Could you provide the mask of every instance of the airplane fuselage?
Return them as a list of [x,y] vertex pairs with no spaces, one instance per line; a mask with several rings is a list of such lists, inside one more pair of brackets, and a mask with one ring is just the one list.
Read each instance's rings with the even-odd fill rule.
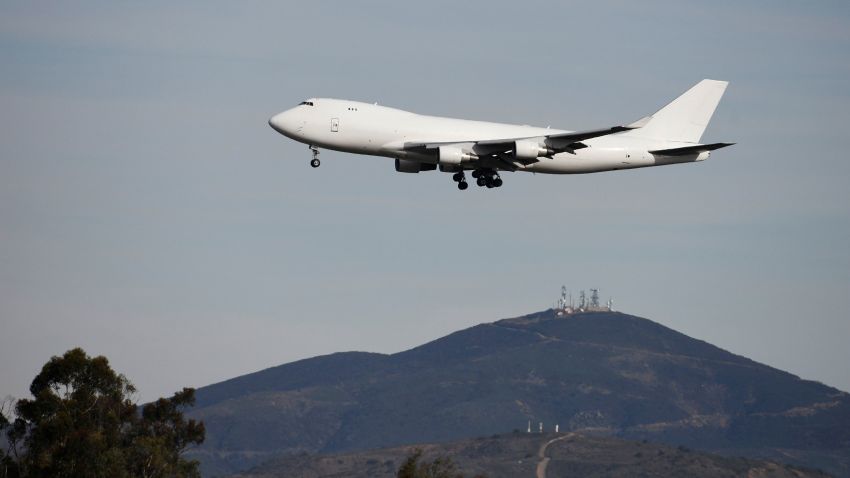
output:
[[[405,150],[403,145],[413,143],[449,143],[466,144],[471,151],[474,142],[510,138],[540,137],[569,131],[546,128],[422,115],[389,107],[347,100],[318,98],[309,100],[272,118],[269,123],[280,133],[294,140],[313,146],[350,153],[416,160],[425,163],[438,163],[433,156]],[[633,137],[625,133],[584,140],[587,147],[573,152],[561,152],[529,164],[517,164],[515,170],[556,174],[587,173],[698,161],[706,159],[710,153],[704,152],[683,156],[664,156],[649,154],[650,150],[672,148],[689,145],[689,143]]]
[[312,167],[319,167],[318,148],[394,158],[396,172],[416,173],[438,169],[451,175],[460,190],[468,189],[465,172],[470,170],[477,186],[500,187],[503,183],[499,173],[503,171],[523,171],[554,174],[587,173],[701,161],[708,158],[711,151],[728,146],[734,143],[700,144],[700,140],[729,82],[704,79],[655,113],[628,124],[606,128],[573,131],[423,115],[379,105],[340,99],[314,98],[272,117],[268,122],[275,130],[297,141],[307,144],[313,152]]

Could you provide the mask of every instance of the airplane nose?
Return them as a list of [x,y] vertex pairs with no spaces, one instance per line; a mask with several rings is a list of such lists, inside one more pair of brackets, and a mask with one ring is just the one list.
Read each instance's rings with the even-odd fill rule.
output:
[[289,112],[285,111],[275,115],[270,118],[268,122],[270,126],[281,134],[285,134],[287,130],[288,123],[287,118]]
[[297,109],[290,109],[273,116],[269,120],[269,125],[278,132],[286,136],[293,138],[301,133],[301,131],[305,124],[305,122],[300,113]]

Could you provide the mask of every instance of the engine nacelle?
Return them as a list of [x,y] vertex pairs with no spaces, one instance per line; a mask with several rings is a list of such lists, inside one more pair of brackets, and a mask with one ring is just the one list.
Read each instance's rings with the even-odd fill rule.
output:
[[459,148],[450,146],[442,146],[438,148],[438,161],[441,166],[444,165],[459,166],[461,163],[470,161],[476,158],[472,155],[464,152]]
[[397,172],[408,173],[418,173],[422,171],[436,170],[436,164],[422,163],[418,161],[396,158],[395,161],[395,168]]
[[535,160],[539,157],[549,156],[555,152],[538,141],[530,140],[520,140],[515,142],[514,153],[515,158],[521,160]]

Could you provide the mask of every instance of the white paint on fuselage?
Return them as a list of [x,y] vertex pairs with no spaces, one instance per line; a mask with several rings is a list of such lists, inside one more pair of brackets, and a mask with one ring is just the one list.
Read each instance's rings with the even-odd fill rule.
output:
[[[454,143],[482,141],[543,136],[568,132],[564,130],[430,116],[372,104],[338,99],[314,98],[307,101],[313,105],[302,104],[272,117],[269,122],[274,129],[293,140],[318,147],[351,153],[396,158],[409,155],[401,147],[406,143]],[[683,156],[654,156],[649,150],[673,148],[693,145],[688,143],[652,140],[632,136],[625,132],[582,141],[588,146],[573,153],[559,153],[550,158],[542,157],[536,162],[518,169],[524,171],[557,174],[585,173],[699,161],[709,158],[708,152]]]

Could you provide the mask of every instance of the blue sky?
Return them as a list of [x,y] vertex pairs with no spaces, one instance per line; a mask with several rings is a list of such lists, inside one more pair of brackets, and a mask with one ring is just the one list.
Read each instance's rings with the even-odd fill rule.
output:
[[[0,15],[0,395],[23,396],[32,377],[49,357],[78,345],[107,357],[140,388],[140,399],[151,399],[186,386],[199,386],[288,361],[341,350],[399,351],[467,326],[543,309],[552,304],[562,284],[575,291],[596,286],[622,311],[644,316],[687,334],[798,375],[850,391],[850,173],[845,136],[850,117],[850,8],[846,2],[602,2],[498,5],[488,2],[221,2],[81,2],[3,2]],[[391,160],[324,151],[322,168],[310,169],[308,149],[277,134],[266,125],[268,117],[308,97],[325,96],[371,101],[424,113],[573,129],[623,124],[653,112],[704,77],[731,81],[703,140],[738,142],[699,164],[590,175],[558,176],[506,174],[502,189],[457,191],[447,174],[396,174]]]

